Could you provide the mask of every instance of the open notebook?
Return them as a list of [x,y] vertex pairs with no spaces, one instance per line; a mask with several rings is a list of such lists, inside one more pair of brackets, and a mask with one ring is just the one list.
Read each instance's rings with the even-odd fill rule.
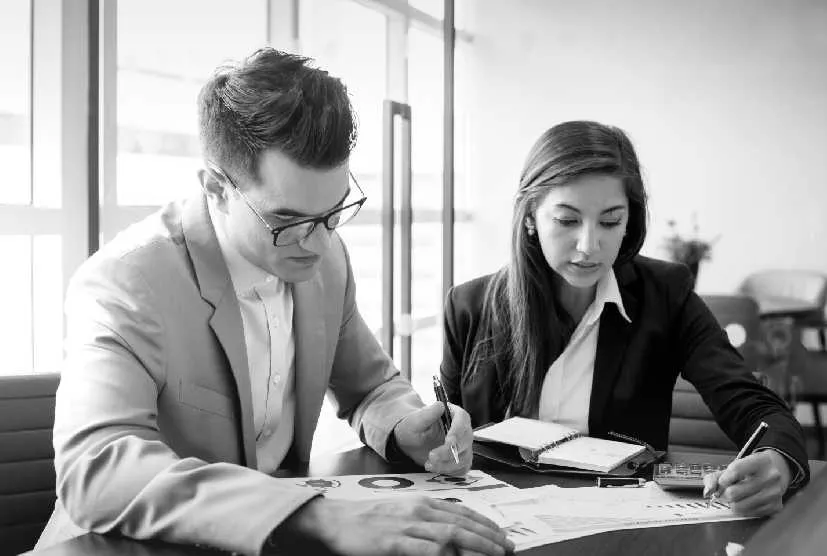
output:
[[585,436],[573,429],[554,423],[519,417],[512,417],[501,422],[474,431],[474,439],[478,441],[499,443],[517,447],[522,458],[528,463],[567,467],[602,473],[607,473],[634,458],[647,450],[646,446]]

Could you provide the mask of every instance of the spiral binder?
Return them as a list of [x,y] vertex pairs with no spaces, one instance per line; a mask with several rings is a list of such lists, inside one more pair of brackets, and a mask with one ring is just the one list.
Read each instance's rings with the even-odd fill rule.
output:
[[521,454],[528,463],[538,463],[539,455],[545,451],[556,447],[566,442],[578,437],[583,436],[579,431],[572,431],[571,433],[554,441],[545,444],[534,450],[520,449]]

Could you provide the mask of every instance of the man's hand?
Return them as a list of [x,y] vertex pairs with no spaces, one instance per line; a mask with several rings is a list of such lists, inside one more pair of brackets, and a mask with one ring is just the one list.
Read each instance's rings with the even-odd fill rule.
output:
[[[452,424],[447,435],[443,434],[440,418],[443,412],[443,405],[437,402],[409,414],[397,424],[393,432],[398,447],[412,460],[432,472],[451,475],[464,475],[470,470],[473,457],[472,445],[473,435],[469,414],[464,409],[449,403],[452,416]],[[455,462],[450,448],[452,444],[456,447],[459,457],[459,465]]]
[[[276,530],[273,537],[275,544],[290,553],[297,549],[304,554],[308,554],[308,546],[314,546],[313,555],[321,550],[344,556],[425,555],[449,555],[458,554],[500,556],[513,551],[513,544],[496,524],[485,517],[460,504],[418,496],[406,496],[396,498],[377,500],[349,501],[320,498],[313,499],[295,513]],[[280,545],[280,539],[291,539],[287,545]]]
[[774,514],[782,508],[782,497],[786,491],[791,479],[791,471],[787,460],[775,450],[766,449],[732,462],[724,472],[711,473],[704,477],[704,494],[716,493],[717,498],[729,503],[732,510],[740,515],[763,516]]

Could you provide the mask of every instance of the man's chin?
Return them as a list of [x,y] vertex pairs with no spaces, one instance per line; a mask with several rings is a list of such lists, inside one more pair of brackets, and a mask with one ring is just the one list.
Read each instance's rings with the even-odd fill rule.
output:
[[308,266],[285,265],[271,272],[287,283],[300,283],[311,279],[318,273],[319,267],[319,263]]

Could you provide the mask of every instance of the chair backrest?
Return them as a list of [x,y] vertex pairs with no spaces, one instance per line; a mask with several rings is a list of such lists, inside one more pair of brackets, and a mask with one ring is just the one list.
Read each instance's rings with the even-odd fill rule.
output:
[[[680,377],[673,392],[672,413],[670,424],[670,449],[684,451],[725,452],[733,452],[738,449],[735,445],[721,430],[708,407],[692,384]],[[707,295],[702,298],[720,324],[726,331],[731,343],[739,350],[751,371],[757,371],[760,367],[759,360],[763,338],[758,305],[751,297],[740,295]]]
[[727,453],[738,451],[737,447],[720,428],[700,395],[691,383],[679,377],[673,392],[672,409],[669,434],[669,451]]
[[38,374],[19,376],[0,376],[0,554],[18,554],[32,549],[50,516],[55,502],[55,473],[53,459],[52,433],[56,392],[59,381],[59,374]]
[[702,299],[713,314],[720,325],[725,331],[731,342],[744,358],[749,369],[754,372],[762,367],[761,354],[765,349],[765,336],[761,321],[759,307],[754,298],[746,295],[703,295]]

